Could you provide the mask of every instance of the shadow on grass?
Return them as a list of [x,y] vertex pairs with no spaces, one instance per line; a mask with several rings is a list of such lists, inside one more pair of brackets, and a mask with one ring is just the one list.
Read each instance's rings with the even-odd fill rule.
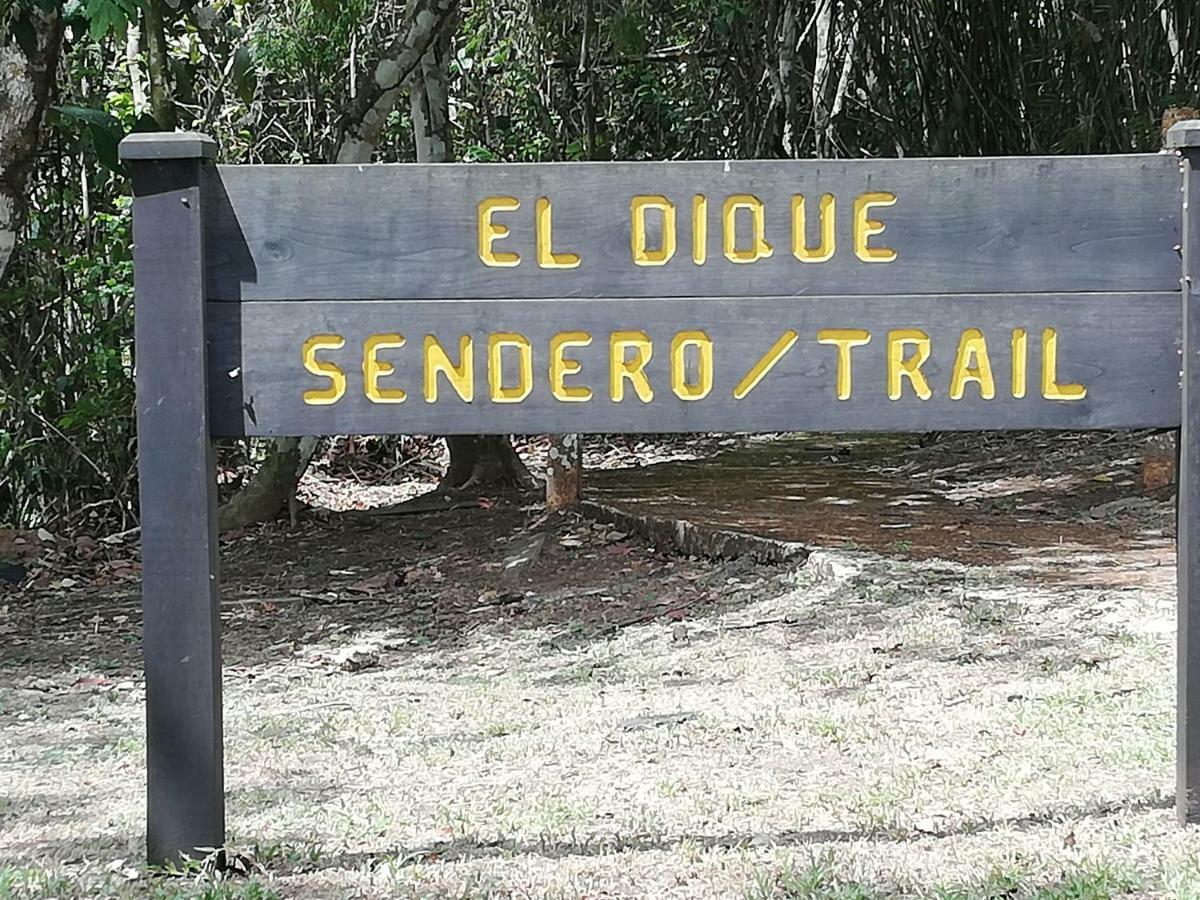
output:
[[[784,569],[750,561],[718,562],[680,558],[573,513],[538,521],[536,512],[508,502],[491,509],[455,510],[401,518],[332,516],[308,521],[293,529],[277,523],[226,543],[222,552],[223,657],[227,668],[277,662],[307,644],[348,644],[361,634],[383,630],[414,648],[458,646],[483,625],[506,630],[547,629],[568,644],[604,640],[623,627],[670,615],[691,618],[742,605],[751,597],[732,597],[727,582],[732,576],[762,583],[779,576]],[[141,612],[136,583],[118,593],[78,592],[6,597],[12,629],[0,647],[0,684],[15,675],[42,677],[83,670],[120,676],[141,669]],[[507,564],[534,543],[533,562],[516,566]]]
[[[685,846],[706,849],[735,849],[758,847],[796,847],[869,842],[903,843],[929,839],[944,839],[1007,830],[1025,830],[1059,823],[1173,808],[1175,798],[1155,793],[1119,801],[1062,805],[1010,818],[970,820],[945,830],[917,831],[887,828],[789,830],[767,833],[687,834],[675,835],[615,835],[565,841],[545,838],[528,842],[510,839],[477,840],[462,838],[416,848],[390,848],[378,851],[326,855],[298,868],[307,871],[367,868],[388,864],[409,865],[424,862],[460,862],[483,858],[529,856],[551,859],[603,856],[615,853],[669,851]],[[286,839],[276,846],[304,845],[303,839]]]

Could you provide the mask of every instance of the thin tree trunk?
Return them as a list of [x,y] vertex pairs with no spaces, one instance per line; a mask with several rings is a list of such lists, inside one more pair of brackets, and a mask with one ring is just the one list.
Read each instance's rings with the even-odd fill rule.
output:
[[[451,29],[447,28],[428,47],[414,72],[410,92],[410,104],[417,161],[424,163],[450,162],[453,158],[451,126],[449,119],[448,64],[451,47]],[[455,493],[493,487],[531,489],[533,480],[506,436],[447,436],[450,463],[438,491]]]
[[439,41],[445,41],[454,27],[458,0],[408,0],[405,16],[407,27],[402,35],[393,42],[375,66],[370,79],[366,79],[339,120],[332,160],[339,162],[368,162],[378,147],[383,127],[389,114],[395,106],[405,85],[424,60],[430,47]]
[[829,119],[829,107],[826,100],[826,87],[830,66],[830,39],[834,17],[833,0],[817,0],[815,43],[815,57],[811,90],[813,129],[817,157],[822,158],[828,155],[825,141],[826,129]]
[[64,24],[56,12],[43,12],[31,6],[26,14],[32,26],[33,43],[24,49],[13,42],[0,45],[0,277],[4,275],[28,211],[27,190],[29,177],[40,146],[44,113],[55,93],[55,73],[61,49]]
[[797,136],[798,124],[796,110],[796,97],[794,72],[797,43],[797,26],[794,0],[782,0],[779,28],[777,74],[776,83],[783,111],[783,121],[781,142],[787,157],[798,158],[800,154],[800,145]]
[[294,505],[297,486],[319,442],[315,437],[279,439],[273,442],[263,463],[248,484],[236,493],[219,511],[219,526],[222,531],[232,530],[252,523],[268,521],[275,518],[285,507],[289,508],[294,523],[296,517]]
[[162,0],[149,0],[143,8],[146,33],[148,71],[150,91],[149,101],[151,115],[163,131],[175,131],[177,121],[170,77],[170,65],[167,48],[166,27],[163,15]]
[[583,477],[582,454],[582,436],[577,434],[552,435],[547,460],[545,501],[547,511],[556,511],[577,505],[581,498]]
[[[449,35],[454,25],[457,0],[409,0],[405,16],[408,28],[387,49],[376,64],[370,78],[361,78],[359,89],[338,124],[338,139],[328,158],[337,163],[369,163],[381,142],[384,125],[410,79],[424,84],[424,66],[431,46],[440,41],[448,53]],[[253,477],[221,510],[220,527],[225,530],[275,518],[286,507],[294,507],[296,489],[319,445],[319,439],[290,437],[270,440],[267,457]],[[502,438],[459,438],[448,441],[452,462],[442,485],[449,489],[468,488],[498,480],[526,487],[533,482],[510,443]],[[447,138],[444,149],[448,154],[448,108],[445,73],[439,78],[435,71],[434,80],[440,82],[440,101],[445,111],[441,128]],[[421,79],[411,78],[420,67]],[[418,156],[422,151],[422,140],[418,138]],[[433,146],[425,144],[426,153]]]
[[[545,479],[545,502],[547,511],[555,511],[572,507],[578,504],[582,493],[582,436],[578,434],[550,434]],[[585,0],[584,19],[581,40],[578,75],[582,88],[586,159],[595,160],[597,147],[596,96],[595,72],[592,60],[596,37],[594,0]]]
[[140,66],[140,28],[135,20],[130,22],[127,29],[126,50],[126,64],[130,79],[133,109],[135,116],[139,116],[147,109],[147,99]]

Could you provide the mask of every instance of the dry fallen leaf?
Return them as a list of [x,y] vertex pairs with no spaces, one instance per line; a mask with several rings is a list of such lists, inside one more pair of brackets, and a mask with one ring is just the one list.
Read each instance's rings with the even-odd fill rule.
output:
[[346,590],[357,593],[372,595],[393,589],[397,586],[399,579],[394,571],[387,571],[355,582],[347,586]]
[[430,565],[431,566],[419,566],[406,570],[404,577],[404,583],[408,584],[410,583],[414,584],[430,582],[438,582],[442,581],[444,576],[438,567]]
[[112,680],[103,676],[85,676],[79,678],[73,684],[74,687],[109,687],[115,685]]

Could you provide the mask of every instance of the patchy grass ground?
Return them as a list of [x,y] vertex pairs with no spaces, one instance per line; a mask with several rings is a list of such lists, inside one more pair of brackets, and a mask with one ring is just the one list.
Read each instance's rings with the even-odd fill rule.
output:
[[[1132,517],[1073,523],[1066,540],[1006,544],[989,564],[925,558],[917,546],[887,554],[823,549],[797,569],[678,559],[629,537],[566,516],[537,524],[537,512],[500,508],[371,521],[321,520],[244,536],[227,550],[226,739],[229,841],[262,867],[252,878],[218,882],[148,877],[141,868],[144,747],[135,583],[39,590],[7,597],[0,665],[0,897],[413,897],[1072,898],[1200,896],[1200,831],[1177,828],[1172,815],[1174,586],[1172,549],[1161,523]],[[538,557],[526,566],[505,568],[515,556]]]

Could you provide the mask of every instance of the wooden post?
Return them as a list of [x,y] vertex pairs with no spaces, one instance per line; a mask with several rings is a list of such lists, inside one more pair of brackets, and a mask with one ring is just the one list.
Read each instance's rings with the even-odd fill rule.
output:
[[1182,234],[1182,303],[1181,424],[1177,481],[1177,648],[1177,769],[1176,810],[1181,823],[1200,822],[1200,543],[1200,449],[1200,121],[1188,121],[1175,124],[1168,133],[1166,145],[1180,153],[1183,173]]
[[203,171],[216,156],[216,144],[207,136],[185,133],[132,135],[122,142],[121,155],[132,168],[134,197],[135,331],[138,448],[142,545],[147,747],[147,854],[151,864],[178,863],[185,856],[196,858],[224,844],[224,810],[218,548],[215,472],[211,450],[206,361],[204,236],[201,185]]

